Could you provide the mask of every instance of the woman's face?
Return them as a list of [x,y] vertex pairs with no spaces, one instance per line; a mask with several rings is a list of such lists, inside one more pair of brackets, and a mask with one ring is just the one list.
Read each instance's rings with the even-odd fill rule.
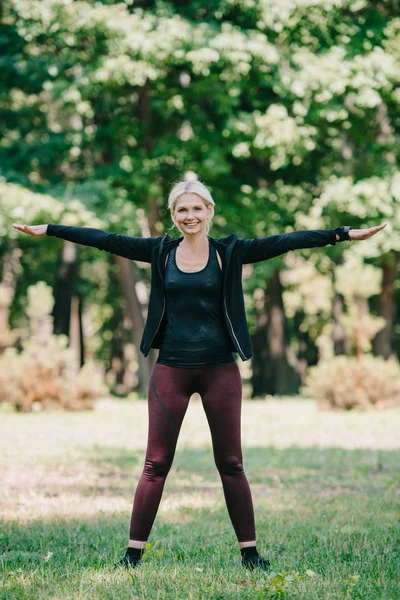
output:
[[211,205],[207,205],[201,197],[194,193],[184,193],[177,199],[173,213],[173,218],[182,233],[189,235],[194,234],[199,234],[203,229],[205,234],[207,222],[212,216],[212,209]]

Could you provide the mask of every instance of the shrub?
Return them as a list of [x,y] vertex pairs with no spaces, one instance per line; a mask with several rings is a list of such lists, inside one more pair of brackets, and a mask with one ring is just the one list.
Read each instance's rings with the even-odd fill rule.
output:
[[54,302],[50,287],[44,282],[40,281],[28,289],[28,304],[26,310],[29,320],[29,325],[25,339],[21,340],[22,352],[13,347],[6,347],[0,357],[0,402],[6,402],[16,406],[17,410],[25,412],[54,408],[72,410],[80,410],[92,408],[94,398],[107,393],[103,374],[99,372],[93,361],[88,361],[80,370],[77,365],[74,350],[68,347],[68,337],[64,335],[55,335],[51,333],[53,320],[50,315]]
[[74,354],[72,348],[67,348],[68,338],[62,335],[58,336],[51,335],[48,339],[46,344],[38,344],[37,340],[31,339],[24,342],[22,352],[18,353],[16,349],[11,347],[6,349],[0,357],[0,402],[6,402],[15,405],[19,411],[28,412],[34,410],[43,410],[51,408],[74,410],[81,410],[93,408],[93,399],[107,392],[103,379],[92,362],[88,362],[76,374],[74,366]]
[[340,409],[349,410],[355,408],[366,410],[373,407],[380,408],[386,408],[400,404],[400,368],[399,363],[393,356],[387,360],[369,355],[363,355],[361,363],[357,358],[340,355],[323,362],[309,369],[304,385],[300,391],[306,395],[315,399],[322,410],[333,409]]

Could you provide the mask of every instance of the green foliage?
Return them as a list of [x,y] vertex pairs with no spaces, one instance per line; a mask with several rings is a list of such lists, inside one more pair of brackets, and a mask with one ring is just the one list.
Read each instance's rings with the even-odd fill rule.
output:
[[164,554],[164,550],[158,548],[160,544],[160,540],[155,540],[155,541],[150,543],[150,542],[146,543],[145,548],[145,552],[143,553],[142,560],[145,560],[151,558],[158,558],[160,557]]
[[1,206],[0,221],[0,238],[18,239],[21,245],[32,243],[31,239],[23,236],[11,226],[13,222],[21,222],[29,224],[37,224],[62,221],[66,225],[79,225],[90,223],[92,227],[103,227],[105,222],[101,220],[77,198],[72,198],[66,203],[52,195],[36,193],[20,185],[10,183],[0,179],[0,202]]
[[320,215],[325,214],[330,215],[332,220],[341,219],[356,227],[368,227],[376,223],[387,222],[384,235],[371,237],[366,243],[359,243],[355,242],[345,246],[345,257],[356,259],[372,258],[400,250],[400,174],[397,172],[386,178],[375,176],[355,181],[353,176],[331,178],[323,184],[320,196],[315,199],[314,212]]
[[270,588],[272,592],[272,598],[288,597],[288,594],[293,595],[298,595],[300,590],[305,591],[306,588],[301,584],[309,578],[314,578],[319,576],[314,571],[307,568],[304,575],[295,570],[287,571],[289,570],[283,570],[279,572],[272,572],[267,575],[267,588]]
[[320,409],[342,409],[346,410],[355,409],[385,408],[393,406],[400,405],[400,365],[398,360],[392,357],[387,360],[369,355],[364,355],[360,363],[355,357],[341,356],[333,357],[309,369],[304,385],[301,392],[316,400]]
[[[3,81],[0,91],[0,107],[4,123],[0,141],[0,173],[10,182],[16,182],[54,198],[42,212],[20,202],[21,189],[5,201],[5,218],[0,215],[0,233],[6,246],[15,235],[10,232],[10,221],[39,219],[112,229],[135,235],[142,233],[137,224],[139,214],[149,215],[155,230],[161,233],[171,224],[165,198],[173,180],[192,170],[210,187],[217,204],[212,234],[217,237],[235,231],[242,237],[255,237],[299,229],[331,227],[347,223],[357,228],[388,221],[385,232],[367,241],[323,250],[339,264],[344,252],[377,262],[398,249],[400,223],[398,183],[399,115],[399,22],[397,2],[390,0],[375,3],[362,0],[218,0],[211,2],[66,2],[62,0],[4,0],[1,44]],[[290,269],[284,256],[246,272],[245,290],[251,328],[255,322],[254,290],[265,287],[275,268]],[[32,273],[49,272],[47,250],[35,244],[35,258],[29,256],[20,279],[31,282]],[[323,327],[323,318],[312,314],[307,327],[314,340]],[[89,297],[102,301],[93,284],[84,284]],[[19,283],[15,305],[21,307],[25,283]],[[79,198],[85,209],[77,219],[73,198]],[[321,260],[321,277],[330,278],[333,272]],[[33,241],[21,240],[21,247],[31,248]]]

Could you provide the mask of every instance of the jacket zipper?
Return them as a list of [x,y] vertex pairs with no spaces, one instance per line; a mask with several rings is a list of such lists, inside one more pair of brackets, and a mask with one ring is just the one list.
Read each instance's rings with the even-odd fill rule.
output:
[[235,334],[232,323],[229,317],[226,304],[225,282],[226,278],[226,275],[225,273],[223,294],[224,302],[225,314],[230,326],[231,332],[236,342],[239,349],[239,355],[240,353],[242,359],[248,360],[248,359],[244,353]]
[[231,330],[232,334],[234,337],[242,355],[243,355],[242,358],[244,357],[244,359],[248,360],[242,349],[234,332],[233,326],[230,319],[227,311],[225,295],[224,294],[224,299],[225,313],[230,325]]
[[[160,319],[156,330],[153,336],[153,337],[149,343],[147,348],[147,352],[150,351],[152,343],[156,336],[158,332],[165,310],[166,300],[164,288],[164,282],[162,277],[160,268],[158,260],[157,265],[157,266],[162,286],[164,301],[163,307],[162,314]],[[161,254],[163,244],[161,244],[160,253]]]
[[157,334],[162,321],[163,316],[164,314],[166,301],[165,300],[165,292],[164,295],[164,303],[161,317],[155,333],[150,343],[149,350],[151,347],[151,345]]

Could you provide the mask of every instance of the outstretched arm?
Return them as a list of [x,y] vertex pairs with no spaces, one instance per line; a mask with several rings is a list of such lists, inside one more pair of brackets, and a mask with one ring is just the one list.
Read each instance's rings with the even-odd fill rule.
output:
[[144,238],[127,236],[115,233],[109,233],[100,229],[52,224],[38,225],[34,226],[22,225],[14,223],[13,227],[23,232],[37,237],[46,235],[58,237],[66,240],[84,245],[91,246],[132,260],[136,260],[151,263],[152,250],[158,245],[159,237],[154,237]]
[[328,244],[335,245],[337,241],[352,240],[361,240],[369,238],[387,225],[385,224],[371,228],[355,230],[346,226],[322,230],[304,230],[251,239],[238,239],[237,243],[242,259],[242,264],[250,263],[254,263],[281,255],[291,250],[298,249],[324,246]]

